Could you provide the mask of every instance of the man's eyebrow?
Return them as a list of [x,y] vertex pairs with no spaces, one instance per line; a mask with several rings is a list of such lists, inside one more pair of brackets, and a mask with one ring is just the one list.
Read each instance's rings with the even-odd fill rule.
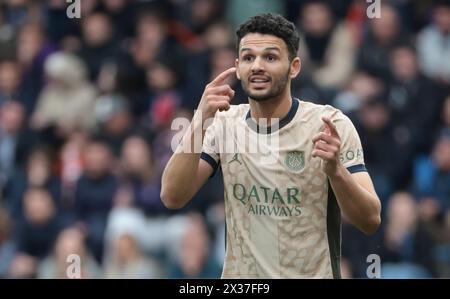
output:
[[[270,51],[274,50],[280,52],[280,49],[277,47],[267,47],[266,49],[265,47],[263,51]],[[253,49],[247,48],[243,48],[242,47],[241,52],[247,51],[251,51]]]
[[269,48],[265,48],[264,51],[269,51],[274,50],[280,52],[280,49],[277,47],[267,47]]

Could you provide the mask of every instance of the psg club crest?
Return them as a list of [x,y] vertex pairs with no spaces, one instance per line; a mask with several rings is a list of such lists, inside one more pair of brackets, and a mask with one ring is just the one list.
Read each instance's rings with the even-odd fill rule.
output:
[[304,168],[305,164],[304,152],[302,151],[290,151],[286,156],[285,160],[285,164],[288,170],[295,172],[299,172],[300,171]]

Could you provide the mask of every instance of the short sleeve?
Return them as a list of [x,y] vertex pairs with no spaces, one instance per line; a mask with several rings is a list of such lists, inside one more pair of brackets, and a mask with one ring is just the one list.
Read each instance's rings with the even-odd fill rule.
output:
[[333,120],[333,122],[336,126],[339,135],[341,140],[340,159],[341,163],[348,169],[350,173],[354,173],[358,172],[367,171],[365,166],[363,150],[359,136],[357,131],[350,119],[341,112],[338,112],[336,116]]
[[217,124],[217,118],[215,118],[213,122],[207,129],[204,137],[202,149],[201,158],[209,164],[210,164],[213,169],[212,177],[214,175],[219,165],[220,161],[219,149],[216,130]]

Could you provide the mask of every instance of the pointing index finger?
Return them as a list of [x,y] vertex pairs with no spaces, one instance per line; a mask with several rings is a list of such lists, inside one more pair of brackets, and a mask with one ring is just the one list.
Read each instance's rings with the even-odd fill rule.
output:
[[331,134],[335,136],[339,136],[335,125],[334,125],[329,117],[323,116],[322,119],[325,123],[329,130]]
[[218,85],[224,82],[230,75],[236,71],[236,67],[231,67],[218,75],[211,83],[213,85]]

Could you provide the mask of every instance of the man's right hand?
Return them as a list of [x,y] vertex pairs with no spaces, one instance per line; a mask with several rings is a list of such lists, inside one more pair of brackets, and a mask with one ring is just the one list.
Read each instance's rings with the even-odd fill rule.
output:
[[203,121],[214,117],[217,110],[222,111],[230,109],[230,102],[236,92],[227,84],[225,84],[226,79],[231,75],[236,72],[236,67],[231,67],[220,74],[211,82],[206,86],[200,102],[198,107],[198,111],[202,113],[202,117]]

